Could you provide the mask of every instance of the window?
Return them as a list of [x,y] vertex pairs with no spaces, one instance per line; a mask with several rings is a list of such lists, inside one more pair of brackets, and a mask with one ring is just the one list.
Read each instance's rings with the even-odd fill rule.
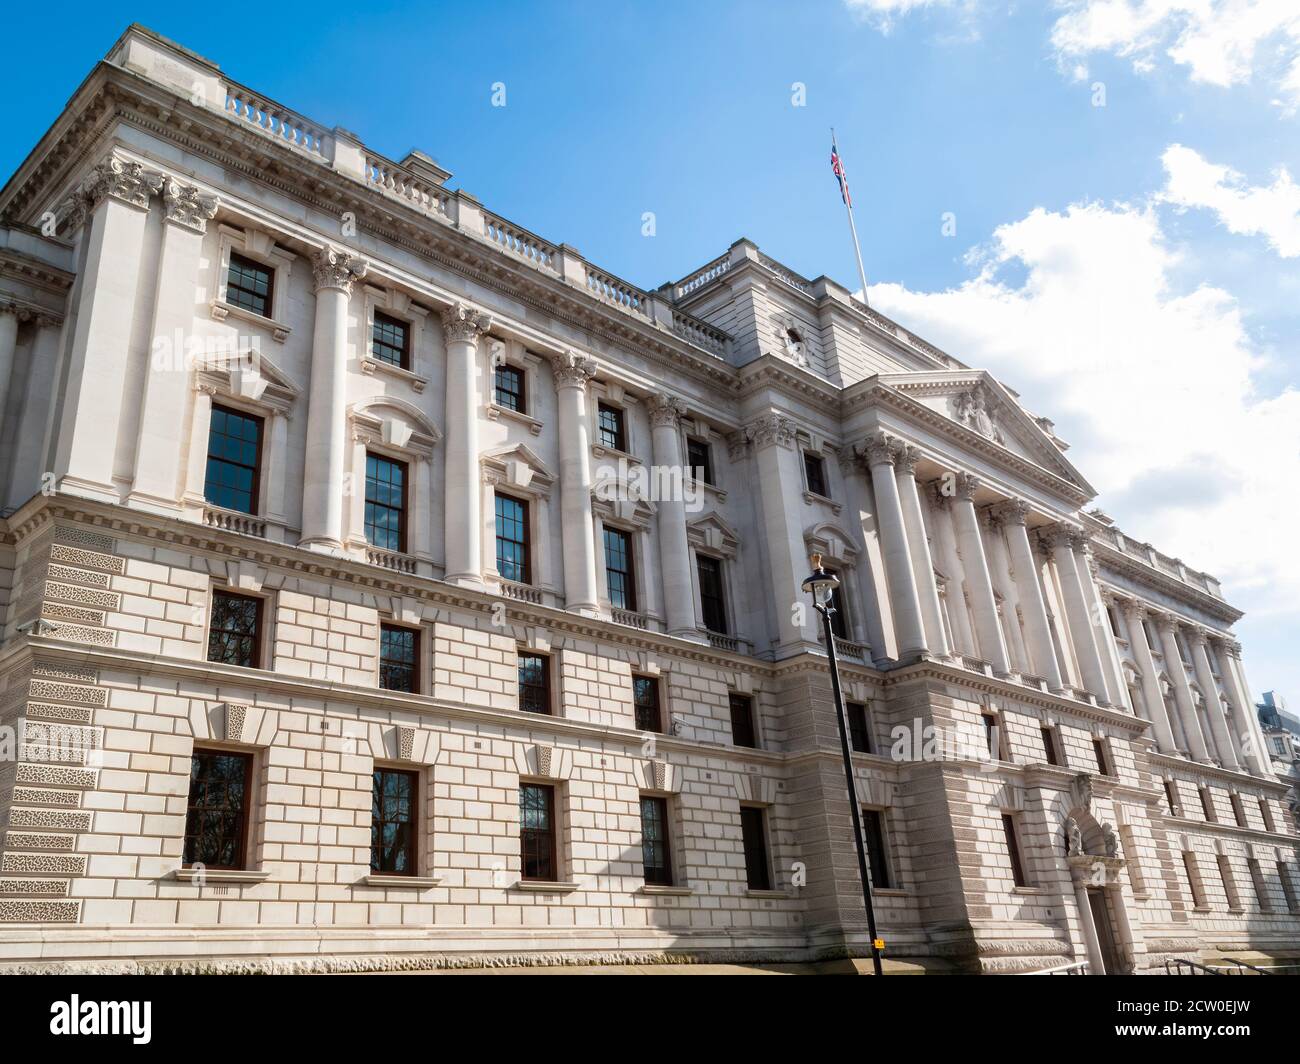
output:
[[543,714],[551,714],[549,672],[549,658],[544,655],[521,652],[518,659],[519,706],[522,711]]
[[522,584],[531,584],[529,503],[498,492],[495,497],[496,533],[496,567],[503,579]]
[[807,488],[809,492],[824,497],[828,497],[825,470],[825,463],[823,458],[810,452],[804,452],[803,456]]
[[757,748],[752,697],[732,693],[729,697],[729,703],[733,744],[740,747]]
[[1260,864],[1258,859],[1249,856],[1247,860],[1247,866],[1256,900],[1259,909],[1264,912],[1272,912],[1272,901],[1269,895]]
[[517,367],[505,364],[497,364],[494,376],[494,401],[498,406],[519,413],[526,412],[525,372]]
[[1164,787],[1167,803],[1168,811],[1171,816],[1181,816],[1180,812],[1176,786],[1172,780],[1165,779],[1164,782]]
[[409,327],[407,323],[380,312],[376,311],[373,318],[371,351],[374,359],[402,369],[409,369]]
[[418,630],[390,624],[381,624],[380,632],[379,681],[381,689],[410,693],[419,693],[419,663],[420,639]]
[[711,458],[711,448],[708,442],[699,438],[687,437],[687,464],[695,480],[708,484],[715,484]]
[[265,266],[232,252],[230,256],[226,290],[226,302],[264,317],[271,317],[273,282],[273,272]]
[[365,508],[364,520],[367,542],[378,548],[401,553],[405,550],[406,467],[403,463],[368,453],[366,457]]
[[252,754],[225,751],[195,749],[192,755],[184,846],[184,864],[188,867],[201,866],[214,869],[242,870],[246,868],[252,765]]
[[1059,749],[1058,737],[1055,727],[1044,724],[1041,728],[1041,735],[1046,763],[1053,766],[1061,766],[1061,760]]
[[1029,883],[1024,869],[1018,835],[1018,826],[1014,814],[1003,813],[1001,818],[1013,877],[1013,882],[1016,887],[1028,887]]
[[750,890],[771,890],[771,875],[767,849],[765,814],[764,808],[743,805],[740,809],[743,846],[745,861],[747,885]]
[[259,489],[259,472],[261,459],[262,419],[214,405],[211,413],[206,472],[205,499],[216,506],[249,514],[257,514]]
[[1234,792],[1229,795],[1234,816],[1235,822],[1239,827],[1249,827],[1241,797],[1238,793]]
[[1228,905],[1229,911],[1239,911],[1243,908],[1229,858],[1225,855],[1220,854],[1216,856],[1216,863]]
[[262,599],[214,590],[207,661],[249,668],[259,668],[260,656]]
[[556,850],[555,797],[553,786],[525,783],[520,788],[521,875],[524,880],[549,882],[558,881],[558,867]]
[[373,773],[370,869],[374,874],[415,875],[417,870],[417,844],[418,776],[415,772],[378,768]]
[[1202,909],[1206,907],[1202,885],[1196,868],[1194,855],[1189,851],[1183,851],[1182,859],[1189,890],[1193,901],[1193,906],[1198,909]]
[[620,451],[626,451],[625,414],[622,409],[601,402],[598,406],[598,442],[604,448]]
[[1262,818],[1264,822],[1266,831],[1273,832],[1276,830],[1270,806],[1266,798],[1259,798],[1258,803]]
[[700,592],[703,621],[706,629],[713,632],[724,634],[728,631],[726,610],[723,591],[722,564],[720,559],[697,554],[697,572]]
[[867,852],[868,864],[872,886],[876,889],[890,889],[892,885],[888,856],[887,843],[882,810],[870,809],[862,809],[861,813],[865,847]]
[[984,728],[987,748],[989,756],[994,760],[1003,760],[1003,754],[1000,725],[996,714],[985,713],[981,715]]
[[[843,604],[843,586],[842,581],[832,589],[829,604],[831,609],[830,620],[832,632],[835,637],[842,639],[848,639],[847,619]],[[826,572],[839,578],[839,572],[826,567]]]
[[1199,790],[1199,795],[1204,817],[1207,822],[1218,822],[1215,813],[1212,796],[1208,788],[1202,786]]
[[637,730],[659,732],[663,731],[659,699],[659,687],[657,678],[645,676],[633,676],[634,713]]
[[605,527],[603,536],[608,595],[612,607],[635,612],[637,605],[635,578],[633,569],[632,538],[630,533],[614,528]]
[[644,879],[647,884],[670,886],[673,882],[671,860],[667,802],[665,798],[641,796],[641,814]]
[[857,752],[869,754],[873,752],[870,731],[870,725],[866,705],[862,703],[851,702],[846,704],[846,709],[851,749]]
[[1300,903],[1294,886],[1291,880],[1288,868],[1285,862],[1279,860],[1276,866],[1286,903],[1288,912],[1293,914],[1300,913]]
[[1103,738],[1095,737],[1092,741],[1094,752],[1097,762],[1099,775],[1107,776],[1114,776],[1107,741]]

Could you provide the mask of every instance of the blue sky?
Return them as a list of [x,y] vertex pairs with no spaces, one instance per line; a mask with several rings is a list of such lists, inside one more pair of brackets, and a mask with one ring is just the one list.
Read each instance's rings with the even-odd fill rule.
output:
[[[1033,411],[1053,417],[1107,510],[1131,533],[1224,578],[1230,599],[1251,613],[1240,626],[1253,688],[1300,692],[1300,667],[1291,645],[1300,628],[1300,568],[1290,559],[1300,508],[1300,401],[1295,390],[1300,332],[1300,194],[1288,176],[1300,172],[1300,4],[1277,0],[1207,0],[1193,17],[1171,0],[822,0],[798,3],[284,4],[268,16],[213,17],[214,10],[139,3],[130,14],[106,15],[103,5],[64,5],[52,27],[47,9],[19,8],[7,15],[11,39],[52,43],[11,53],[0,75],[7,103],[0,168],[10,174],[130,20],[141,22],[219,63],[229,75],[327,125],[342,125],[393,158],[416,146],[436,158],[489,207],[647,288],[678,277],[745,235],[805,275],[826,273],[856,288],[856,270],[827,157],[832,124],[848,166],[873,302],[972,364],[987,367],[1020,391]],[[495,82],[505,83],[506,107],[491,106]],[[641,235],[645,211],[655,213],[655,236]],[[956,236],[942,235],[943,214],[955,214]],[[794,106],[795,83],[805,86],[806,105]]]

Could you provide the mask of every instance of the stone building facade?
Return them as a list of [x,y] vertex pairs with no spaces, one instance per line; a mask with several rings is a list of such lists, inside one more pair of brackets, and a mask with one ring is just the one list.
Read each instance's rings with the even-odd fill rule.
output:
[[0,953],[4,968],[369,968],[589,958],[817,958],[863,952],[866,935],[824,647],[800,583],[815,551],[840,575],[838,639],[885,953],[945,971],[1152,970],[1176,955],[1300,953],[1298,840],[1268,762],[1231,626],[1239,617],[1213,578],[1126,536],[1101,512],[1049,420],[1024,410],[1014,391],[866,307],[829,278],[802,278],[744,239],[677,283],[647,292],[488,210],[421,152],[395,162],[236,83],[206,59],[131,26],[0,193]]

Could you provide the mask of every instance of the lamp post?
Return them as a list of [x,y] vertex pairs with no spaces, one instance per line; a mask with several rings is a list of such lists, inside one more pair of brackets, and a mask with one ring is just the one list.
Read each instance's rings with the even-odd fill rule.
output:
[[833,594],[839,585],[838,576],[823,569],[821,554],[812,554],[813,572],[800,586],[812,596],[814,607],[821,615],[829,663],[837,722],[864,902],[871,944],[871,954],[875,975],[882,975],[882,965],[876,930],[870,880],[845,718],[834,636],[831,624]]

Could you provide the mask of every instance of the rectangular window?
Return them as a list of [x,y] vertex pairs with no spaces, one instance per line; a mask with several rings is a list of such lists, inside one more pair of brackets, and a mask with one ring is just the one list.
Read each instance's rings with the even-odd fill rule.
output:
[[230,255],[226,292],[226,302],[267,318],[271,316],[273,284],[273,272],[267,267],[232,251]]
[[687,442],[687,464],[692,473],[694,479],[706,484],[714,484],[710,444],[704,440],[692,437],[688,437]]
[[519,704],[521,711],[543,714],[551,714],[550,695],[549,658],[545,655],[521,652],[518,657]]
[[605,527],[603,536],[608,595],[612,607],[635,612],[637,608],[636,586],[633,565],[633,550],[631,534],[615,528]]
[[1092,743],[1098,767],[1099,774],[1106,776],[1114,776],[1113,768],[1106,740],[1102,738],[1093,738]]
[[518,413],[526,413],[525,372],[517,367],[505,364],[498,364],[495,370],[494,379],[494,401],[499,406]]
[[212,600],[212,614],[210,626],[207,661],[249,668],[260,668],[262,599],[214,590]]
[[1234,792],[1230,794],[1230,799],[1236,824],[1240,827],[1249,827],[1241,797],[1238,793]]
[[1025,887],[1029,885],[1025,872],[1019,842],[1017,821],[1013,814],[1003,813],[1002,818],[1003,830],[1013,877],[1013,884],[1018,887]]
[[861,811],[864,840],[872,886],[877,889],[891,889],[892,885],[883,810],[863,809]]
[[367,542],[378,548],[399,553],[405,551],[406,464],[367,452],[366,459],[365,505],[364,519]]
[[638,730],[654,732],[663,731],[659,697],[659,686],[657,678],[645,676],[633,676],[633,684],[634,706],[636,726]]
[[720,634],[726,634],[728,630],[726,609],[724,598],[721,560],[711,557],[697,554],[697,571],[701,601],[701,608],[705,629]]
[[1199,795],[1205,821],[1212,823],[1217,822],[1217,818],[1215,813],[1212,796],[1208,788],[1202,786],[1199,790]]
[[496,554],[496,567],[503,579],[522,584],[531,584],[529,503],[500,493],[495,496]]
[[771,890],[771,875],[768,855],[766,833],[766,816],[763,808],[743,805],[740,810],[747,883],[748,888],[752,890]]
[[640,800],[641,812],[644,879],[647,884],[670,886],[673,882],[670,847],[670,834],[667,803],[665,798],[642,796]]
[[1201,909],[1206,907],[1204,894],[1195,863],[1195,859],[1191,851],[1183,851],[1182,858],[1185,873],[1194,908]]
[[1058,740],[1056,729],[1051,726],[1045,725],[1040,728],[1046,764],[1054,766],[1060,766],[1061,762],[1058,745]]
[[1276,831],[1271,809],[1266,799],[1259,798],[1258,803],[1262,818],[1265,825],[1265,830],[1271,833]]
[[409,327],[407,323],[377,311],[374,315],[372,329],[372,358],[402,369],[409,369]]
[[205,499],[216,506],[249,514],[257,514],[258,503],[263,422],[261,418],[216,406],[212,406],[206,468]]
[[1001,736],[1001,731],[998,718],[995,714],[985,713],[981,715],[984,728],[987,748],[990,758],[997,760],[1003,760],[1003,746]]
[[247,868],[248,819],[251,803],[252,754],[225,751],[195,749],[192,754],[184,847],[184,863],[186,867],[202,866],[212,869],[242,870]]
[[1169,815],[1177,817],[1181,815],[1179,806],[1176,785],[1172,780],[1165,779],[1164,782],[1164,787]]
[[381,623],[380,634],[380,652],[379,681],[382,689],[408,693],[419,693],[419,676],[420,637],[417,629]]
[[819,496],[828,497],[825,473],[825,463],[823,458],[810,452],[804,452],[803,457],[808,491]]
[[373,771],[370,869],[376,874],[415,875],[417,870],[417,845],[418,777],[415,772],[378,768]]
[[1293,914],[1300,913],[1300,900],[1297,896],[1296,889],[1290,877],[1289,870],[1285,862],[1279,860],[1276,866],[1286,903],[1288,912]]
[[620,451],[626,451],[625,412],[620,408],[603,403],[598,403],[598,443],[605,448]]
[[556,882],[559,875],[556,848],[555,794],[553,786],[528,783],[522,783],[520,789],[521,872],[523,880],[549,882]]
[[1216,856],[1216,863],[1228,905],[1229,911],[1239,911],[1243,908],[1229,858],[1225,855],[1220,854]]
[[756,733],[753,710],[753,700],[747,695],[729,694],[729,703],[733,744],[740,747],[757,748]]
[[1271,912],[1273,907],[1259,860],[1253,857],[1247,859],[1247,866],[1258,907],[1263,912]]
[[862,703],[850,702],[845,706],[851,747],[856,752],[870,754],[872,749],[870,725],[866,705]]

